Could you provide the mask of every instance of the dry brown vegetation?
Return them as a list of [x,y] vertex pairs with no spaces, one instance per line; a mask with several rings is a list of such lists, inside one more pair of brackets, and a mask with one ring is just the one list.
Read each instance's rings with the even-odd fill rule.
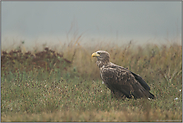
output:
[[[159,46],[154,44],[149,44],[142,46],[136,46],[132,43],[121,46],[109,44],[85,47],[78,43],[79,38],[75,42],[71,42],[67,45],[63,45],[61,49],[52,48],[43,46],[43,50],[34,50],[25,52],[19,47],[16,49],[7,49],[10,51],[1,50],[1,121],[122,121],[178,121],[182,121],[182,46],[176,43],[171,44],[170,46],[164,45]],[[110,61],[127,68],[132,71],[140,75],[148,84],[151,88],[151,92],[156,96],[156,100],[145,100],[141,99],[135,100],[121,100],[111,99],[110,94],[110,90],[105,87],[101,82],[99,71],[95,63],[96,59],[91,59],[91,54],[99,49],[108,51],[111,57]]]

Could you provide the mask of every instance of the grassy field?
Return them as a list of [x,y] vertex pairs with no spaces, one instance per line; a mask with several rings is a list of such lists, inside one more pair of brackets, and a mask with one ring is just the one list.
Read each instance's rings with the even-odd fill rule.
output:
[[[107,45],[98,45],[91,47],[84,47],[76,42],[72,42],[67,45],[64,45],[59,48],[53,48],[51,49],[43,46],[42,51],[35,48],[31,51],[27,51],[23,44],[16,48],[5,49],[1,51],[1,122],[10,121],[61,121],[126,121],[152,121],[156,122],[167,121],[174,121],[178,122],[182,121],[182,46],[175,43],[173,43],[169,46],[165,45],[158,46],[154,44],[149,44],[142,46],[136,46],[131,43],[122,46],[106,44]],[[153,100],[139,99],[127,99],[123,100],[111,99],[110,90],[103,84],[100,78],[99,71],[95,63],[96,59],[90,57],[92,53],[100,49],[110,52],[112,62],[127,68],[141,76],[148,84],[151,88],[151,92],[157,97]]]

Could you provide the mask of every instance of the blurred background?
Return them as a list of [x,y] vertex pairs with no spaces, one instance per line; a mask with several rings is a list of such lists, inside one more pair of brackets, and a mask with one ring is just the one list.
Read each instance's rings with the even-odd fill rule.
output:
[[1,28],[1,35],[2,49],[10,45],[19,43],[24,41],[24,45],[28,47],[44,44],[49,45],[56,45],[65,43],[69,42],[73,39],[77,40],[79,36],[79,42],[83,44],[95,44],[99,42],[110,42],[118,44],[126,43],[132,41],[136,44],[153,43],[161,44],[169,42],[177,42],[181,44],[181,1],[137,1],[132,1],[62,1],[1,1],[1,21],[2,19]]
[[[152,1],[148,2],[140,1],[129,1],[66,1],[2,1],[1,4],[1,113],[2,121],[28,121],[26,122],[39,121],[43,122],[48,121],[78,121],[76,122],[85,121],[111,121],[129,122],[140,121],[144,122],[155,121],[182,121],[182,67],[181,20],[182,10],[180,1]],[[156,96],[156,100],[119,100],[111,99],[110,90],[102,83],[98,66],[94,63],[98,60],[90,55],[97,50],[105,50],[109,52],[111,62],[129,69],[143,78],[151,88],[151,92]]]

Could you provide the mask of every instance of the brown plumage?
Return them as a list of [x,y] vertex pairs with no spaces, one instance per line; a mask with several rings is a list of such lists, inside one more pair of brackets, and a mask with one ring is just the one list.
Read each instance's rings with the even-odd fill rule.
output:
[[144,80],[138,75],[121,66],[119,66],[110,62],[109,61],[110,56],[108,52],[104,51],[98,51],[94,53],[93,52],[92,57],[97,57],[97,66],[98,66],[100,70],[100,74],[102,79],[105,84],[111,91],[111,93],[112,97],[121,98],[130,98],[134,97],[135,99],[140,98],[150,98],[154,99],[155,97],[152,93],[148,92],[150,91],[150,88]]

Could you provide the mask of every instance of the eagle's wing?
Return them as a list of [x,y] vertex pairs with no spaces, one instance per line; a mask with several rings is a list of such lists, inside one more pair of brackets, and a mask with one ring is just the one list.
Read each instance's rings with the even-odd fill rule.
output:
[[[150,91],[150,88],[144,80],[138,75],[130,71],[138,82],[147,90]],[[124,69],[128,71],[128,69],[121,66],[116,65],[112,63],[110,63],[110,67],[112,68],[121,67],[119,68]]]
[[103,67],[101,70],[101,75],[104,82],[108,87],[110,89],[116,91],[118,91],[124,94],[128,97],[130,98],[132,95],[136,98],[144,97],[148,97],[149,93],[148,91],[144,89],[141,85],[135,78],[131,72],[129,70],[125,69],[122,67],[112,65],[112,66]]
[[150,91],[150,88],[144,80],[138,75],[130,71],[134,76],[137,81],[147,90]]

